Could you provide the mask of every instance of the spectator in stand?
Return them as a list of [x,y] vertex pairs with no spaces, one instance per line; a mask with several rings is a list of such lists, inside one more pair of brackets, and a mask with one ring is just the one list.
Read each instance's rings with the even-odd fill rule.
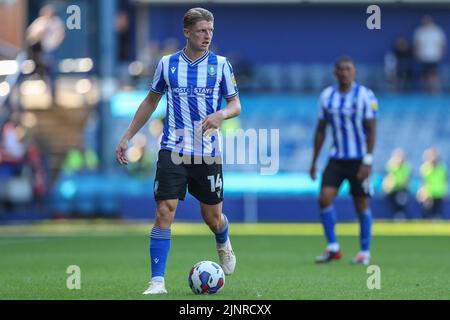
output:
[[11,120],[7,120],[3,125],[0,132],[0,167],[2,173],[12,174],[17,173],[20,169],[22,162],[23,157],[25,153],[25,148],[21,141],[17,132],[16,127]]
[[67,175],[71,175],[79,173],[88,172],[95,172],[98,168],[98,162],[99,162],[97,153],[91,148],[71,148],[68,152],[64,161],[62,169],[63,173]]
[[117,37],[118,59],[118,64],[119,82],[122,87],[130,85],[131,81],[128,69],[130,63],[132,59],[131,54],[131,44],[130,23],[130,19],[128,14],[126,10],[120,10],[116,16],[116,33]]
[[410,44],[406,38],[400,37],[396,40],[393,51],[396,63],[395,74],[395,78],[396,90],[401,91],[407,91],[411,89],[412,80],[413,72],[413,58],[414,54]]
[[415,30],[414,35],[414,43],[415,55],[421,66],[421,73],[423,86],[426,91],[432,93],[437,93],[441,91],[441,87],[439,71],[439,66],[446,54],[446,36],[442,28],[435,24],[433,18],[426,14],[422,19],[422,25]]
[[[0,135],[0,207],[4,207],[8,210],[11,210],[14,204],[15,200],[19,200],[27,198],[28,194],[28,189],[31,189],[31,185],[26,186],[26,179],[21,179],[23,171],[23,158],[25,154],[25,147],[21,141],[15,125],[12,120],[8,120],[1,126]],[[19,186],[20,191],[15,187]]]
[[383,190],[392,206],[394,211],[394,217],[397,218],[402,219],[406,217],[405,210],[409,197],[409,184],[411,176],[411,168],[408,162],[406,161],[404,151],[401,149],[395,149],[393,152],[386,166],[387,175],[384,177],[382,186]]
[[423,159],[424,161],[420,168],[420,172],[422,179],[422,185],[417,194],[417,200],[423,205],[424,211],[424,218],[436,218],[437,216],[442,214],[443,204],[444,199],[447,194],[447,168],[445,164],[440,162],[437,150],[433,148],[430,148],[424,151]]
[[29,48],[31,59],[36,63],[36,72],[40,77],[48,82],[53,97],[55,97],[55,73],[54,69],[55,65],[55,53],[65,38],[65,25],[59,17],[55,15],[55,9],[50,5],[46,5],[40,10],[39,17],[26,29],[26,38]]

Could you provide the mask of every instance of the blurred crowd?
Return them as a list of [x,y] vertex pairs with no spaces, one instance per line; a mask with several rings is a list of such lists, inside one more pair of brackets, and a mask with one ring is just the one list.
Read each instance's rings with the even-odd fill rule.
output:
[[[443,202],[448,193],[447,186],[447,168],[445,164],[439,160],[438,151],[432,147],[423,152],[423,162],[419,169],[421,180],[421,184],[415,196],[416,200],[423,206],[423,218],[439,218],[443,211]],[[395,149],[387,163],[386,168],[387,173],[383,180],[383,190],[392,207],[393,217],[397,219],[404,219],[406,215],[407,206],[410,201],[411,195],[411,189],[412,169],[406,158],[404,150],[400,149]]]
[[47,171],[45,161],[45,157],[41,152],[40,148],[30,133],[29,135],[15,120],[7,120],[0,124],[0,213],[9,212],[13,211],[16,207],[28,207],[32,205],[39,205],[47,194]]
[[438,93],[442,91],[442,86],[440,72],[441,65],[447,54],[447,38],[442,28],[436,24],[430,15],[423,16],[421,25],[414,30],[412,41],[410,41],[405,37],[398,37],[395,42],[393,49],[386,55],[385,61],[387,77],[398,91],[409,91],[414,89],[414,84],[417,77],[423,91],[431,93]]
[[[448,54],[446,34],[431,16],[427,15],[422,18],[421,24],[407,36],[398,37],[385,58],[385,70],[387,78],[395,91],[402,92],[417,90],[417,83],[424,92],[438,93],[443,91],[443,82],[441,78],[441,67]],[[45,156],[31,135],[21,129],[19,122],[10,117],[0,122],[0,213],[4,207],[8,210],[15,206],[23,206],[44,199],[48,192],[49,180],[45,161]],[[447,195],[447,168],[440,160],[437,150],[430,148],[423,153],[423,163],[420,169],[421,184],[418,189],[411,185],[414,169],[409,165],[404,151],[400,149],[394,151],[386,166],[387,173],[383,181],[383,190],[392,207],[393,215],[398,218],[405,217],[409,202],[414,198],[423,206],[423,217],[437,217],[442,213],[444,200]],[[133,22],[127,10],[119,10],[116,16],[115,29],[118,50],[116,76],[120,90],[147,90],[157,64],[161,57],[179,51],[185,45],[174,38],[169,38],[162,42],[149,40],[147,45],[141,49],[132,48]],[[25,34],[25,43],[28,56],[34,63],[34,71],[31,77],[46,82],[54,98],[59,62],[56,58],[56,53],[66,37],[64,23],[55,13],[55,8],[49,4],[39,10],[39,15],[27,28]],[[278,77],[292,74],[296,77],[307,75],[311,76],[329,74],[329,65],[310,73],[302,69],[286,71],[291,65],[280,68],[266,68],[266,73],[261,72],[263,66],[254,66],[237,52],[221,52],[219,48],[212,46],[210,50],[228,57],[235,71],[240,91],[253,90],[259,76],[264,90],[285,89]],[[155,119],[150,123],[147,134],[137,136],[131,143],[128,156],[131,164],[126,168],[130,176],[140,179],[146,179],[153,173],[164,119]],[[69,149],[61,166],[62,174],[69,175],[98,172],[100,168],[99,158],[96,148],[85,146]],[[316,82],[317,89],[331,83]],[[232,122],[228,122],[224,125],[241,126]],[[314,81],[302,80],[310,86]],[[418,190],[416,194],[412,195],[412,190]],[[332,75],[326,81],[333,80]]]
[[65,26],[62,20],[55,14],[55,8],[51,5],[46,5],[40,9],[39,15],[26,30],[26,42],[28,55],[35,65],[34,77],[39,79],[45,81],[49,86],[52,97],[55,97],[55,81],[57,70],[57,62],[55,58],[55,54],[57,50],[62,43],[65,37]]
[[[421,23],[415,30],[411,30],[411,35],[397,37],[392,48],[386,55],[384,61],[385,75],[388,81],[384,87],[378,82],[366,85],[376,89],[380,88],[402,92],[420,89],[426,92],[433,93],[442,92],[443,88],[441,77],[441,71],[442,63],[447,56],[447,36],[443,30],[430,15],[424,15]],[[176,38],[168,38],[162,42],[150,40],[144,48],[136,49],[132,47],[133,31],[133,22],[128,10],[120,9],[116,16],[115,29],[118,52],[117,57],[118,62],[117,75],[119,85],[122,89],[147,88],[149,78],[151,78],[158,61],[163,56],[180,50],[184,44],[179,42]],[[275,65],[271,66],[263,66],[253,65],[237,52],[222,52],[213,44],[211,50],[219,54],[226,54],[234,68],[239,86],[241,90],[275,90],[280,89],[305,90],[318,89],[331,79],[314,75],[310,75],[314,79],[310,79],[305,75],[292,76],[289,74],[297,72],[295,68],[299,67],[299,72],[328,73],[329,66],[323,65],[323,70],[311,70],[302,68],[301,63],[284,66]],[[26,39],[29,55],[36,65],[35,75],[48,83],[54,96],[55,90],[55,80],[57,69],[55,53],[65,38],[64,25],[51,5],[46,5],[40,10],[39,17],[33,21],[26,31]],[[265,80],[267,70],[273,79],[288,78],[289,85],[284,86],[282,81],[275,80],[271,81]],[[365,82],[372,78],[365,79],[364,73],[372,73],[371,69],[365,72],[360,68],[361,81]],[[301,83],[295,84],[297,78],[304,78]],[[312,88],[315,82],[319,88]],[[316,78],[322,78],[319,82]]]
[[[381,90],[393,90],[399,92],[415,91],[419,90],[429,93],[440,93],[444,89],[441,77],[442,71],[442,64],[447,56],[447,37],[444,31],[434,20],[432,16],[426,14],[422,19],[421,24],[412,32],[411,36],[403,36],[397,37],[392,49],[385,55],[384,66],[387,85],[382,85],[378,79],[369,76],[372,71],[360,69],[361,81],[365,82],[371,79],[377,79],[375,83],[366,83],[371,87]],[[309,69],[301,66],[301,61],[286,66],[278,65],[271,65],[263,66],[253,65],[237,52],[220,52],[220,49],[212,45],[211,50],[219,54],[226,54],[234,68],[241,91],[275,90],[317,90],[333,79],[322,75],[327,73],[330,67],[325,65]],[[163,56],[180,50],[184,45],[174,38],[168,38],[162,43],[152,41],[142,50],[136,54],[135,61],[131,54],[132,50],[129,48],[130,26],[129,18],[126,11],[120,11],[117,16],[116,27],[116,32],[118,36],[120,71],[119,79],[122,87],[130,86],[134,87],[145,86],[148,78],[153,76],[153,72],[159,59]],[[306,73],[319,73],[323,76],[310,75],[311,79],[306,75],[290,76],[295,72]],[[265,79],[267,72],[270,79]],[[304,79],[297,83],[300,78]]]

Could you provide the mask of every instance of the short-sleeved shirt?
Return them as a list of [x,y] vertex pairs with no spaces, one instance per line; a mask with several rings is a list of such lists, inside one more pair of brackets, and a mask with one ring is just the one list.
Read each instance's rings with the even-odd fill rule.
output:
[[445,53],[444,48],[446,44],[446,36],[442,29],[435,25],[430,25],[432,26],[421,27],[416,30],[414,34],[414,44],[417,49],[417,55],[420,61],[424,63],[439,63],[442,59]]
[[378,102],[373,92],[364,86],[354,83],[351,88],[346,94],[341,94],[337,87],[331,86],[322,91],[319,101],[319,119],[324,120],[330,125],[332,129],[333,143],[330,152],[330,158],[337,160],[357,160],[362,159],[367,152],[366,133],[363,121],[376,118],[378,110]]
[[202,136],[200,122],[209,115],[221,109],[222,98],[227,99],[239,95],[232,67],[226,58],[208,51],[195,61],[191,61],[182,50],[175,54],[164,56],[160,61],[155,72],[151,90],[159,94],[167,94],[167,106],[161,148],[183,154],[207,156],[220,156],[222,148],[220,131],[216,130],[209,136]]

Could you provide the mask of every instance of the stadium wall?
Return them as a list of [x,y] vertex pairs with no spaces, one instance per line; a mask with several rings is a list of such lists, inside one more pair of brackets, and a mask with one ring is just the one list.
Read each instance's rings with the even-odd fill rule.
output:
[[[213,44],[221,55],[237,55],[256,64],[301,62],[302,63],[332,63],[339,56],[345,54],[351,55],[359,63],[382,64],[386,52],[392,48],[395,39],[400,36],[411,39],[414,30],[420,23],[421,17],[425,14],[431,14],[435,20],[450,37],[450,25],[448,21],[450,10],[449,5],[434,5],[426,4],[409,5],[391,4],[381,5],[381,30],[370,30],[366,28],[366,11],[367,5],[315,5],[311,4],[281,5],[221,5],[209,3],[203,6],[215,14],[215,31]],[[184,44],[181,28],[183,15],[190,6],[182,5],[166,5],[154,4],[149,7],[149,33],[152,39],[161,41],[175,37],[180,41],[180,45]],[[336,30],[342,33],[338,36]],[[448,55],[446,62],[450,61]]]

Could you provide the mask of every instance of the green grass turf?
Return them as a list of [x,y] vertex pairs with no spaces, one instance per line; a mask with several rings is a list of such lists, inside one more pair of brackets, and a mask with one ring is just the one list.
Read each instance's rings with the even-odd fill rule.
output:
[[[226,278],[225,287],[219,295],[197,296],[191,293],[187,283],[187,274],[193,264],[202,260],[217,260],[213,236],[174,236],[165,283],[170,294],[162,296],[143,296],[142,292],[146,288],[149,276],[148,237],[144,235],[130,234],[111,235],[35,236],[0,236],[0,299],[226,299],[413,299],[450,299],[450,237],[438,236],[375,236],[373,240],[373,263],[381,267],[381,290],[369,290],[366,285],[368,276],[366,266],[355,266],[348,263],[358,249],[358,238],[354,236],[341,236],[340,240],[344,255],[343,260],[324,265],[315,265],[312,259],[324,249],[323,236],[233,236],[232,241],[237,257],[237,266],[235,274]],[[66,285],[67,276],[66,270],[69,265],[78,265],[81,269],[81,290],[67,290]]]

